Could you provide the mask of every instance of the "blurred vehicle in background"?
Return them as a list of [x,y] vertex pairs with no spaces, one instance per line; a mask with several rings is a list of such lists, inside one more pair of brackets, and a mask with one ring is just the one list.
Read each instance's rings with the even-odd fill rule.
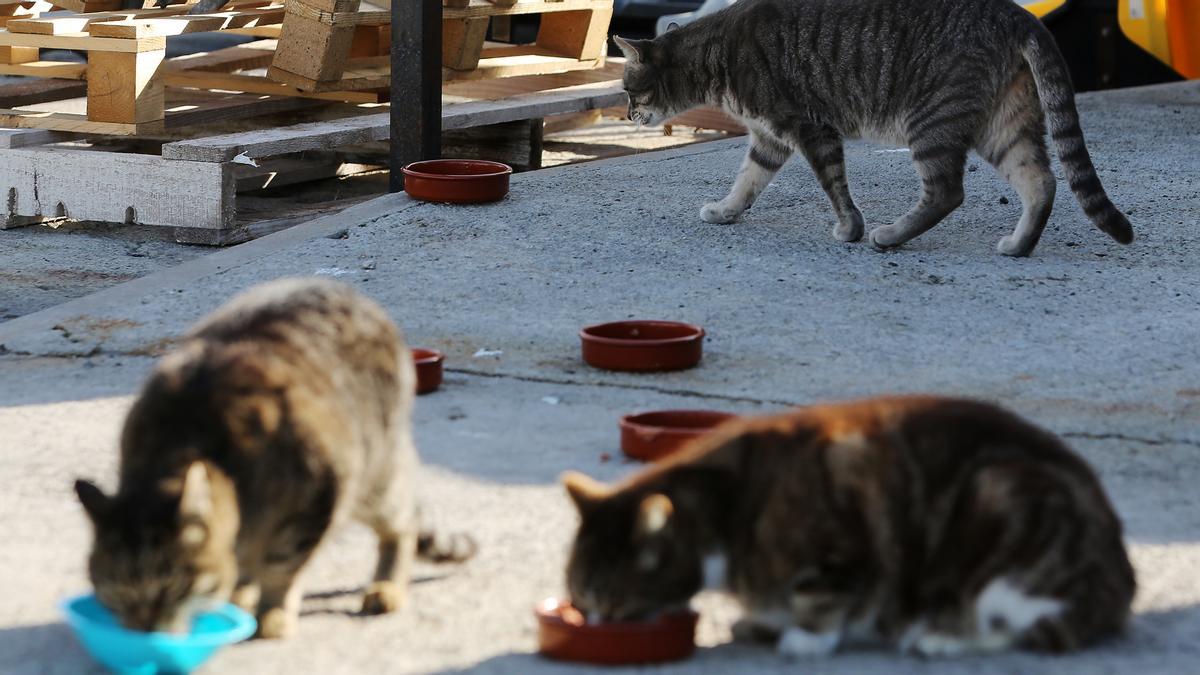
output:
[[696,10],[702,5],[704,0],[614,0],[614,17],[656,19],[662,15],[690,12]]

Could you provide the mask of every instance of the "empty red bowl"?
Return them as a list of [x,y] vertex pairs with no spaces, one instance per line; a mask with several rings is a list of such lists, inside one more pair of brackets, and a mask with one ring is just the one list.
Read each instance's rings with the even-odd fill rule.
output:
[[541,654],[553,659],[611,665],[654,663],[681,660],[690,656],[695,651],[694,638],[698,615],[692,611],[663,615],[651,621],[587,624],[581,614],[566,601],[550,598],[537,605],[535,611],[539,625],[539,646]]
[[508,192],[512,168],[506,164],[482,160],[463,160],[441,159],[415,162],[403,167],[405,191],[413,198],[428,201],[458,203],[480,203],[501,200]]
[[438,389],[443,380],[443,370],[444,354],[436,350],[413,348],[412,353],[416,367],[417,381],[416,393],[419,395],[428,393]]
[[694,367],[702,359],[702,348],[705,332],[701,327],[686,323],[665,321],[623,321],[587,326],[580,331],[583,361],[594,367],[609,370],[642,372],[680,370]]
[[670,410],[649,412],[623,416],[619,423],[622,450],[627,456],[644,461],[658,460],[676,451],[687,442],[706,433],[736,415],[724,412],[705,410]]

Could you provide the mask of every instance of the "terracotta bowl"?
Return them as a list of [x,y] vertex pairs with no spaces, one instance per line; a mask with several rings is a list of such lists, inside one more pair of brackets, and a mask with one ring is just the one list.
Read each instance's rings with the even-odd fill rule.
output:
[[687,442],[708,432],[723,422],[736,416],[730,413],[704,410],[671,410],[650,412],[623,416],[619,423],[622,450],[627,456],[644,461],[654,461],[672,454]]
[[417,379],[417,387],[416,391],[418,395],[432,392],[438,389],[443,380],[443,370],[444,354],[436,350],[413,348],[412,353],[416,367]]
[[475,203],[498,201],[508,193],[512,168],[505,164],[490,161],[441,159],[416,162],[403,167],[405,191],[413,198],[432,202]]
[[539,625],[539,647],[542,654],[552,659],[612,665],[652,663],[683,660],[695,651],[694,636],[698,615],[692,611],[662,616],[652,621],[597,624],[586,624],[582,615],[567,602],[551,598],[539,603],[535,609]]
[[679,370],[694,367],[702,359],[702,349],[705,332],[701,327],[685,323],[662,321],[623,321],[587,326],[580,331],[583,361],[594,367],[608,370],[645,372]]

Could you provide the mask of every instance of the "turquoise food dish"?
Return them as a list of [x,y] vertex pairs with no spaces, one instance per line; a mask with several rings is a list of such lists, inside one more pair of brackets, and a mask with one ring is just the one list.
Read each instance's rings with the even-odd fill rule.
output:
[[253,635],[256,629],[256,621],[251,615],[234,605],[226,603],[197,615],[188,634],[134,631],[122,627],[111,613],[99,603],[92,593],[68,599],[61,606],[69,624],[84,647],[99,663],[118,675],[148,675],[188,673],[197,668],[223,646],[244,640]]

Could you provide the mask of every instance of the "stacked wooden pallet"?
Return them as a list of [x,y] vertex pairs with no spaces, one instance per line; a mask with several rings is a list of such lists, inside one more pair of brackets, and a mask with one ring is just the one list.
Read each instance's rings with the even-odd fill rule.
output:
[[[384,5],[347,0],[234,0],[220,13],[187,16],[188,3],[158,9],[117,10],[120,0],[53,0],[56,6],[70,4],[74,13],[52,12],[43,0],[27,0],[0,18],[0,74],[34,76],[47,86],[30,94],[30,84],[0,85],[0,128],[0,169],[0,193],[6,193],[8,209],[0,228],[61,218],[169,226],[180,241],[215,244],[240,241],[275,228],[248,223],[242,208],[248,193],[259,188],[344,174],[348,167],[383,168],[385,154],[363,155],[362,145],[388,140],[389,14]],[[445,128],[452,129],[523,120],[619,104],[624,97],[617,82],[561,78],[588,73],[604,64],[604,46],[613,0],[468,0],[464,6],[445,9]],[[195,32],[227,32],[262,38],[237,47],[168,59],[165,50],[168,38]],[[484,42],[487,22],[528,12],[545,15],[537,39],[527,46]],[[501,100],[464,90],[490,77],[522,82]],[[43,62],[39,53],[46,48],[85,51],[87,63]]]

